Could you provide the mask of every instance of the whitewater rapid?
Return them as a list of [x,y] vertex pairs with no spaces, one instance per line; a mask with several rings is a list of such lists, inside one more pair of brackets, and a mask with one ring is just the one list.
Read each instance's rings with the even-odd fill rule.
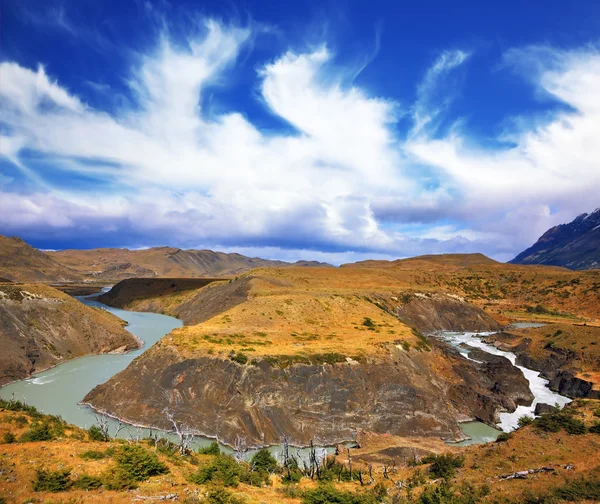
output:
[[467,332],[462,333],[448,332],[442,332],[439,337],[454,347],[465,357],[470,360],[477,361],[468,356],[470,350],[463,345],[481,349],[490,354],[506,357],[514,366],[521,370],[524,376],[528,381],[531,392],[535,396],[531,406],[518,406],[514,413],[503,412],[498,415],[500,420],[497,425],[502,431],[509,432],[518,427],[518,419],[523,416],[535,417],[534,411],[537,404],[542,403],[563,407],[572,400],[550,390],[548,386],[548,380],[542,378],[538,372],[516,364],[517,356],[511,352],[500,350],[494,346],[484,342],[481,337],[490,336],[492,332],[483,333]]

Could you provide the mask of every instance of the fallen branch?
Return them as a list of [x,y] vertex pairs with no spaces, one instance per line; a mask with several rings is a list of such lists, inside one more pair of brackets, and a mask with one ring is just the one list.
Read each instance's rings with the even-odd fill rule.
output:
[[502,480],[521,479],[525,479],[531,474],[546,472],[553,472],[556,470],[552,467],[545,466],[540,468],[526,470],[498,476],[498,479]]

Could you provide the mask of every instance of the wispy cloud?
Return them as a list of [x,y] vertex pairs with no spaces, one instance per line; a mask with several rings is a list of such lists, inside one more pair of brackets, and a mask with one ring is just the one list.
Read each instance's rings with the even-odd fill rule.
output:
[[426,127],[431,126],[436,117],[440,115],[451,100],[453,96],[453,92],[449,87],[446,79],[449,73],[464,63],[469,57],[471,53],[460,50],[453,50],[451,51],[444,51],[438,56],[433,64],[427,71],[422,81],[417,89],[417,99],[413,108],[414,126],[411,132],[412,136],[421,134]]

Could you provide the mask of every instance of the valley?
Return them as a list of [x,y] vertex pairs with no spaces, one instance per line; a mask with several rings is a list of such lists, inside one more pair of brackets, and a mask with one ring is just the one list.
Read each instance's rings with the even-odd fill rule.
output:
[[[504,442],[470,448],[451,443],[465,440],[468,422],[517,429],[508,442],[539,436],[516,424],[520,416],[551,411],[554,401],[563,405],[575,398],[572,411],[585,411],[587,425],[593,426],[592,405],[599,399],[600,272],[498,263],[480,254],[419,257],[395,261],[367,261],[334,268],[285,265],[259,267],[230,276],[111,278],[115,285],[85,305],[48,285],[7,282],[1,285],[13,318],[27,322],[12,331],[21,338],[26,334],[47,351],[57,340],[42,340],[36,323],[73,342],[77,337],[59,318],[30,322],[32,313],[48,305],[84,324],[89,313],[97,314],[92,347],[70,346],[64,358],[54,351],[54,363],[47,365],[48,358],[12,380],[18,379],[74,356],[135,349],[141,344],[103,306],[126,318],[171,316],[174,324],[142,350],[127,354],[115,366],[90,355],[73,369],[82,373],[78,388],[58,402],[40,386],[38,403],[50,414],[66,413],[67,420],[85,428],[96,421],[94,410],[76,405],[80,401],[123,422],[150,427],[143,435],[179,428],[189,435],[215,439],[236,451],[269,446],[278,454],[283,439],[292,446],[338,446],[337,463],[377,474],[368,485],[349,482],[336,485],[337,490],[367,495],[378,482],[388,496],[408,491],[394,483],[389,471],[403,481],[419,481],[419,465],[412,468],[408,461],[442,453],[456,453],[474,467],[488,457],[502,458]],[[189,493],[210,495],[211,488],[190,486],[188,463],[212,463],[185,452],[179,458],[164,458],[173,476],[139,488],[149,496],[164,491],[167,479]],[[294,498],[273,474],[274,488],[241,485],[250,502],[306,502],[315,478],[304,478]],[[95,277],[79,265],[83,280],[64,281],[60,273],[46,281],[74,295],[97,293],[110,278]],[[550,461],[556,475],[560,465],[572,464],[571,451],[558,452],[549,459],[533,450],[522,461],[529,468]],[[86,437],[74,426],[51,441],[69,452]],[[598,469],[591,460],[596,436],[592,432],[583,452],[591,461],[576,473],[588,476]],[[468,469],[459,469],[451,486],[478,483]],[[2,398],[26,396],[28,388],[17,382],[2,391]],[[498,494],[515,500],[526,490],[515,481]],[[483,465],[486,476],[494,486],[505,464],[496,461],[499,470]],[[427,494],[427,486],[419,482],[402,498],[411,499]],[[107,333],[109,346],[100,346],[100,329],[107,320],[116,322]],[[123,332],[136,344],[132,346],[109,347]],[[344,459],[347,446],[351,446],[352,463]],[[562,484],[569,484],[572,475],[565,471]],[[124,495],[109,491],[114,503]],[[534,408],[546,396],[545,410]],[[111,419],[108,425],[117,430],[120,422]],[[146,339],[133,324],[130,332]],[[92,381],[92,369],[98,369],[98,381]],[[526,451],[528,440],[515,445]],[[73,262],[63,265],[76,272]],[[124,437],[131,444],[131,429]],[[540,492],[552,486],[543,482]],[[55,374],[57,388],[63,382]]]

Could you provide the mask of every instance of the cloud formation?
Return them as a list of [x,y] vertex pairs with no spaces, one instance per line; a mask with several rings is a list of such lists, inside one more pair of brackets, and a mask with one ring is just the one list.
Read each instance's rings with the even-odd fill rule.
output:
[[[0,140],[0,153],[32,183],[26,190],[13,189],[9,183],[0,184],[0,230],[25,235],[79,237],[86,243],[104,235],[111,244],[240,247],[288,258],[315,257],[343,262],[343,258],[394,257],[434,252],[483,251],[507,260],[550,226],[573,217],[576,213],[598,206],[600,144],[595,139],[600,126],[600,53],[593,49],[568,53],[541,47],[513,50],[505,55],[505,65],[518,70],[530,59],[536,60],[536,72],[527,76],[539,90],[571,108],[509,132],[511,145],[486,149],[458,127],[441,137],[435,128],[436,119],[445,113],[451,96],[443,92],[446,77],[468,63],[469,53],[458,50],[442,52],[417,87],[409,131],[398,131],[399,104],[388,98],[371,96],[367,90],[345,83],[345,71],[332,65],[336,57],[326,45],[302,53],[289,50],[258,68],[256,76],[260,99],[270,113],[289,124],[293,132],[261,131],[240,111],[210,114],[203,110],[203,96],[235,71],[237,57],[252,37],[252,29],[206,20],[204,34],[177,45],[165,35],[156,49],[142,56],[130,69],[128,84],[135,103],[112,114],[92,107],[47,74],[43,66],[31,70],[13,62],[1,62],[0,110],[6,127]],[[65,186],[63,175],[97,181],[83,188]],[[52,166],[51,174],[30,162],[31,152]],[[13,179],[6,173],[0,180]]]

